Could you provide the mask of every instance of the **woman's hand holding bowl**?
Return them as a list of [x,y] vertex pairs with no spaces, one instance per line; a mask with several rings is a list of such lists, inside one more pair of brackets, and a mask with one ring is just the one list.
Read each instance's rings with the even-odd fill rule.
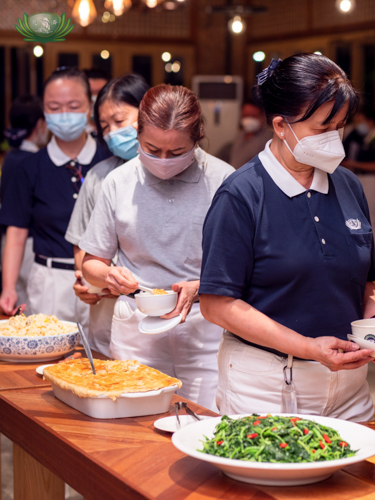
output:
[[[312,343],[312,358],[329,368],[333,372],[341,370],[348,370],[358,368],[374,360],[371,356],[372,352],[370,349],[359,349],[359,346],[353,342],[341,340],[334,337],[319,337],[314,339],[310,339]],[[344,352],[338,352],[341,348]]]
[[82,284],[81,278],[82,276],[82,272],[77,270],[75,273],[76,281],[73,287],[75,294],[79,299],[85,303],[90,305],[94,305],[98,303],[100,301],[101,297],[100,296],[96,294],[92,294],[88,293],[88,286]]
[[127,269],[123,267],[111,267],[109,271],[105,280],[107,287],[112,294],[117,296],[122,295],[127,295],[136,291],[138,287],[138,283],[135,279],[131,272]]
[[178,293],[178,300],[175,309],[167,315],[161,317],[165,319],[169,319],[178,316],[180,313],[182,317],[181,323],[185,322],[186,318],[190,311],[194,302],[198,299],[199,280],[188,282],[184,281],[177,283],[172,286],[172,290]]

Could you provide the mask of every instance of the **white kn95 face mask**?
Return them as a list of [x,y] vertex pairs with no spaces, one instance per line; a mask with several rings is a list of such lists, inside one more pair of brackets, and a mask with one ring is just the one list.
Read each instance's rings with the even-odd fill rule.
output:
[[335,171],[345,156],[345,151],[342,142],[342,137],[343,129],[335,130],[315,135],[305,137],[299,140],[290,124],[287,122],[288,125],[297,141],[297,144],[292,152],[286,140],[283,141],[297,162],[317,168],[331,174]]

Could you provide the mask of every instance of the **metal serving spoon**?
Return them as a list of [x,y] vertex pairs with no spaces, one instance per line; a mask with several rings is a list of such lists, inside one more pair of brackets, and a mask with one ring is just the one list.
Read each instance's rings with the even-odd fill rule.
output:
[[138,283],[138,289],[139,289],[146,292],[153,294],[154,294],[154,293],[153,289],[149,288],[150,287],[146,287],[142,285],[140,285]]
[[92,369],[93,374],[96,375],[95,367],[94,366],[94,362],[90,346],[84,333],[82,327],[79,322],[78,324],[77,322],[77,326],[80,333],[84,348]]

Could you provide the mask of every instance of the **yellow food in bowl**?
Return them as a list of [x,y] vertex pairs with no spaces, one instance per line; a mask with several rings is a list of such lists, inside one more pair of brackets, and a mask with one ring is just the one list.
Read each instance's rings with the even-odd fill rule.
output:
[[164,295],[169,294],[163,289],[153,289],[153,294],[156,295]]

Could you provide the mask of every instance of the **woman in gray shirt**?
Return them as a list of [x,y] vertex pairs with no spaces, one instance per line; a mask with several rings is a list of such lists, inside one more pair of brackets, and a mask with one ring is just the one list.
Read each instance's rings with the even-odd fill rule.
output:
[[[84,278],[95,286],[106,287],[115,295],[125,294],[128,310],[127,318],[113,318],[110,351],[111,356],[117,359],[136,359],[183,381],[181,395],[210,408],[215,408],[214,400],[217,383],[217,364],[216,357],[223,329],[205,321],[200,312],[198,294],[201,259],[201,238],[203,222],[216,190],[233,171],[232,167],[206,153],[197,146],[204,134],[200,105],[194,93],[183,87],[160,85],[149,90],[140,104],[138,123],[139,156],[129,162],[126,168],[115,169],[105,180],[86,232],[80,243],[80,248],[86,252],[83,264]],[[144,316],[137,308],[132,294],[138,289],[138,283],[154,288],[170,288],[179,293],[176,309],[167,317],[182,315],[181,323],[167,332],[157,335],[144,335],[138,332],[138,323]],[[111,261],[118,251],[118,267],[111,267]]]

